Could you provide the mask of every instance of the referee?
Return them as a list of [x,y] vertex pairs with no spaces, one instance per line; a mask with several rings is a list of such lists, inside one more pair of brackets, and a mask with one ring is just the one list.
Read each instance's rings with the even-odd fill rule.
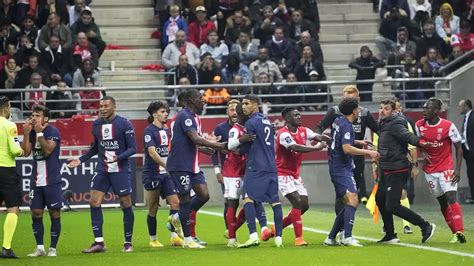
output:
[[6,119],[10,118],[10,104],[9,99],[5,96],[0,96],[0,203],[1,205],[4,201],[7,208],[7,216],[4,223],[4,229],[3,248],[0,255],[0,258],[18,258],[11,248],[12,239],[16,228],[19,212],[19,207],[22,201],[21,196],[21,192],[20,177],[16,174],[15,167],[16,166],[15,157],[19,157],[24,153],[20,146],[16,124]]

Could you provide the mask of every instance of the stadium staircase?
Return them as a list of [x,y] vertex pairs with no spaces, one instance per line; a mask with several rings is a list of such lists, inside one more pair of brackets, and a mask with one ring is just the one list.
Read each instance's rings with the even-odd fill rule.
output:
[[[150,38],[151,33],[156,30],[156,22],[153,17],[152,0],[95,0],[91,6],[96,23],[100,26],[103,38],[108,44],[112,44],[129,47],[131,49],[121,50],[106,50],[100,61],[101,72],[103,84],[108,87],[121,86],[143,86],[163,84],[163,76],[155,71],[139,70],[142,66],[159,63],[161,51],[157,48],[158,40]],[[377,14],[372,12],[372,4],[367,0],[319,0],[319,11],[321,19],[321,35],[320,39],[325,58],[328,80],[355,80],[355,71],[348,68],[348,63],[359,55],[360,46],[367,45],[377,54],[374,41],[377,32],[379,19]],[[141,91],[137,89],[127,91],[113,92],[109,93],[118,99],[120,109],[127,108],[140,108],[145,109],[150,99],[163,96],[162,92],[154,91]],[[389,87],[385,88],[380,85],[374,85],[374,101],[388,93]],[[330,87],[334,93],[339,93],[343,85]],[[127,99],[141,97],[142,101],[127,102]],[[139,113],[131,112],[134,116]]]

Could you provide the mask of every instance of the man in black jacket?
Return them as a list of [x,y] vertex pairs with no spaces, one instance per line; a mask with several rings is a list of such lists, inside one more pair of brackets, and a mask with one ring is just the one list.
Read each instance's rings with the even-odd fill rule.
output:
[[416,43],[416,60],[420,60],[421,57],[426,56],[429,48],[434,47],[439,51],[440,55],[444,58],[448,57],[452,50],[451,46],[445,42],[442,38],[437,35],[434,22],[429,20],[423,26],[423,30],[424,32],[422,37]]
[[85,10],[81,12],[81,17],[71,26],[71,30],[73,38],[73,41],[75,41],[78,33],[83,31],[87,37],[89,42],[93,43],[97,47],[98,55],[99,59],[106,48],[106,43],[102,39],[101,33],[98,25],[96,24],[94,19],[90,10]]
[[467,174],[470,188],[471,198],[466,198],[466,202],[469,203],[474,204],[474,115],[472,112],[472,101],[468,99],[462,99],[458,105],[458,109],[463,117],[463,121],[461,130],[462,138],[462,144],[463,156],[466,162],[467,170]]
[[72,67],[71,65],[72,59],[72,55],[70,49],[64,49],[60,44],[60,38],[56,35],[51,35],[49,41],[49,45],[42,51],[40,59],[40,65],[44,67],[48,75],[52,85],[54,85],[63,79],[66,74],[72,71]]
[[[364,107],[360,107],[360,117],[353,122],[353,127],[356,140],[364,140],[367,126],[374,132],[378,131],[377,123],[370,113],[370,111]],[[365,164],[365,160],[364,156],[354,156],[354,162],[355,166],[354,173],[354,177],[358,191],[359,198],[364,205],[367,201],[367,194],[364,174]],[[316,133],[321,134],[326,129],[330,127],[336,118],[342,115],[337,106],[334,106],[329,109],[327,113],[315,130]],[[352,97],[359,98],[359,91],[355,86],[351,85],[344,88],[343,93],[344,97]],[[341,199],[336,199],[336,213],[339,213],[340,209],[344,207]],[[361,146],[356,148],[362,148]]]
[[432,147],[434,143],[420,141],[419,137],[409,132],[406,118],[396,110],[396,104],[393,100],[389,99],[381,102],[379,114],[380,118],[379,125],[379,137],[378,150],[380,157],[378,164],[379,166],[379,186],[377,191],[376,202],[382,217],[384,224],[385,235],[378,243],[396,243],[400,242],[394,230],[393,214],[411,223],[420,227],[422,232],[422,244],[427,241],[433,236],[436,227],[434,223],[429,223],[416,213],[400,204],[400,200],[403,187],[406,183],[410,175],[410,163],[407,156],[408,152],[408,144],[423,148],[428,147]]

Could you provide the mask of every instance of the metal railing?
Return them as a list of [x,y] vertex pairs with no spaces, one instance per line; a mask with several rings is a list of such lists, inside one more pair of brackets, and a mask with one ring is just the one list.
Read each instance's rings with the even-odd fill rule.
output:
[[438,71],[444,75],[445,75],[449,74],[449,70],[460,63],[465,60],[472,60],[472,56],[474,55],[474,50],[471,50],[465,53],[461,56],[455,59],[449,63],[443,66]]

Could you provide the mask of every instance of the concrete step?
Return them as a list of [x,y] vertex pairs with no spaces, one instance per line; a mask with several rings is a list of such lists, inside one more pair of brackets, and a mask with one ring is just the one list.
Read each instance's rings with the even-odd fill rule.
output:
[[102,38],[109,43],[113,43],[120,40],[138,39],[149,40],[151,35],[156,29],[155,27],[135,26],[126,26],[118,27],[109,26],[105,27],[101,27]]
[[126,0],[102,0],[100,1],[93,1],[91,4],[91,8],[102,7],[100,8],[107,7],[138,7],[136,6],[144,7],[148,6],[149,7],[153,6],[153,0],[132,0],[134,1]]
[[360,13],[366,13],[371,12],[372,8],[372,4],[368,3],[352,3],[352,0],[351,3],[340,3],[322,4],[318,4],[319,14],[340,14],[353,13],[351,14]]
[[140,70],[142,71],[101,71],[101,80],[105,82],[110,81],[118,81],[129,82],[134,81],[132,82],[139,81],[159,81],[164,79],[164,74],[156,71]]
[[114,62],[116,70],[118,71],[125,70],[137,70],[141,69],[141,67],[152,64],[157,64],[159,63],[159,59],[153,60],[144,59],[138,60],[115,60],[112,58],[105,59],[101,58],[99,65],[103,68],[106,69],[110,69],[112,60]]
[[321,25],[324,25],[332,23],[339,23],[343,22],[347,23],[352,22],[357,22],[361,23],[366,22],[379,22],[380,20],[378,13],[351,13],[347,14],[321,14],[320,17]]
[[120,27],[121,26],[156,26],[158,22],[154,18],[154,9],[151,7],[107,7],[105,8],[93,8],[92,12],[97,24],[101,27],[108,26]]
[[[329,53],[338,53],[338,52],[354,54],[355,55],[359,55],[360,53],[360,48],[362,44],[357,43],[353,44],[354,43],[350,43],[346,44],[345,43],[341,44],[322,44],[321,47],[324,54]],[[374,54],[377,49],[375,45],[375,43],[370,43],[366,44],[363,44],[366,45],[372,50]]]
[[347,24],[339,23],[337,24],[322,24],[321,27],[321,36],[324,36],[324,34],[353,34],[351,35],[360,34],[374,33],[378,32],[379,27],[377,23],[355,23]]
[[103,56],[102,54],[101,60],[109,61],[126,60],[157,60],[157,61],[161,58],[161,54],[159,49],[131,49],[129,50],[108,50],[104,51]]
[[105,41],[109,44],[124,46],[131,49],[155,49],[157,48],[159,44],[159,40],[150,38],[148,39],[118,39],[112,38]]

